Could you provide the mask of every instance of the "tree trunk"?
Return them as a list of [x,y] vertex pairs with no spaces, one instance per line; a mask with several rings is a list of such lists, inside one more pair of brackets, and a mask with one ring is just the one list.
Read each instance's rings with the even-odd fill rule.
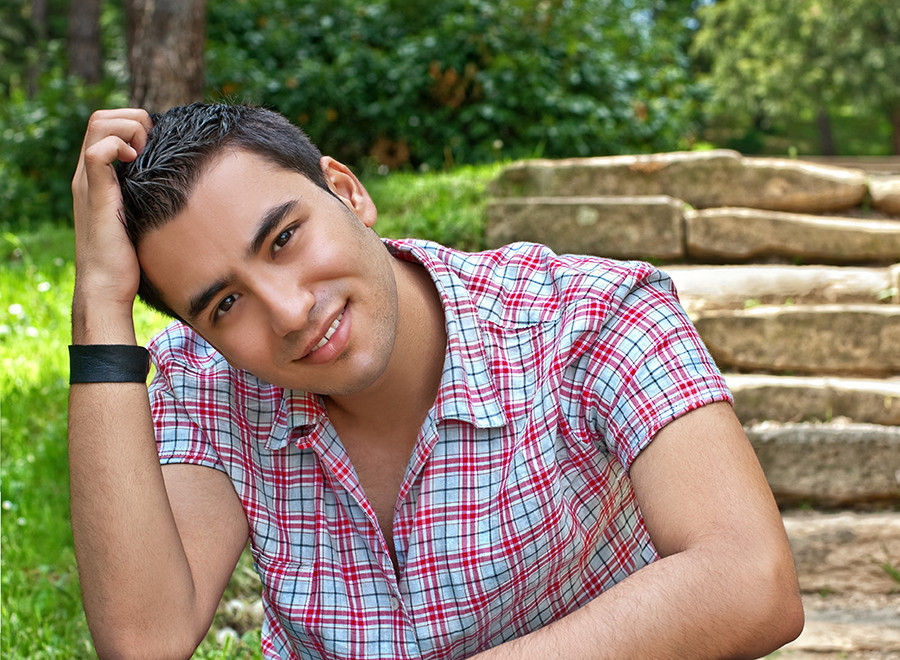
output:
[[80,77],[88,83],[93,84],[98,83],[102,76],[102,63],[100,29],[100,0],[71,0],[69,9],[68,22],[68,67],[69,73]]
[[131,71],[131,93],[133,105],[154,112],[162,112],[171,107],[202,100],[204,93],[204,68],[203,64],[205,29],[205,0],[126,0],[125,7],[129,67]]
[[836,153],[833,137],[830,117],[826,109],[820,109],[817,114],[816,122],[819,133],[821,154],[825,156],[834,156]]

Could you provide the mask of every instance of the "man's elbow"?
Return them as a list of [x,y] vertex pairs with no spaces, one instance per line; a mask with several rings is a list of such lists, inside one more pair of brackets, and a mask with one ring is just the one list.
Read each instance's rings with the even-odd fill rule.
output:
[[91,631],[97,655],[100,660],[108,658],[119,660],[158,658],[190,658],[204,636],[176,630],[171,630],[163,634],[154,634],[146,628],[137,625],[116,630]]
[[747,587],[754,595],[747,599],[753,610],[745,613],[754,624],[751,634],[754,648],[746,656],[757,658],[772,652],[797,638],[803,630],[805,617],[793,560],[789,553],[778,553],[768,561],[760,562],[753,575],[748,575]]

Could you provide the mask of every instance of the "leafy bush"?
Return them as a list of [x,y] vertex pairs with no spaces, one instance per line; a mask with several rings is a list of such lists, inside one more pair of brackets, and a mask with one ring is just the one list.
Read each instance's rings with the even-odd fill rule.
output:
[[300,4],[284,0],[209,0],[207,78],[213,96],[274,107],[304,127],[325,152],[355,164],[371,161],[391,167],[407,165],[435,167],[541,155],[557,157],[673,149],[691,131],[696,110],[695,91],[689,79],[688,60],[673,38],[662,38],[649,0],[624,3],[607,0],[383,0],[313,0]]
[[125,105],[127,96],[116,91],[111,82],[89,87],[79,80],[65,75],[58,42],[51,42],[46,56],[49,63],[38,79],[33,95],[29,96],[25,83],[10,81],[7,95],[0,97],[0,206],[3,210],[0,220],[0,229],[16,229],[35,228],[47,223],[56,225],[70,223],[72,214],[71,181],[88,118],[93,110],[104,105]]

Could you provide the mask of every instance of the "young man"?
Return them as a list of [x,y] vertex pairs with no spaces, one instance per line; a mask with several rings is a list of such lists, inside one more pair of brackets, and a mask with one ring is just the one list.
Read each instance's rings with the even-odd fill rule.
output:
[[[185,657],[202,639],[248,535],[264,595],[263,655],[272,658],[652,658],[759,657],[798,635],[803,618],[791,556],[777,509],[718,372],[675,299],[669,279],[645,264],[552,254],[541,246],[521,244],[482,254],[464,254],[424,241],[383,241],[375,235],[376,206],[350,169],[318,152],[285,118],[257,108],[194,105],[151,118],[141,110],[98,111],[91,119],[73,183],[77,244],[69,431],[73,526],[86,614],[101,657]],[[179,320],[150,344],[157,371],[148,396],[146,351],[136,346],[131,307],[137,294]]]

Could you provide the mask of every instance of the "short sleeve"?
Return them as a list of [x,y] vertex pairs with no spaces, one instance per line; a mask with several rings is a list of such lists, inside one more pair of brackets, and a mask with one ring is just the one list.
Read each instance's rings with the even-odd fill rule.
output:
[[681,306],[669,276],[649,267],[646,271],[622,283],[603,324],[589,370],[593,376],[590,388],[592,421],[610,451],[616,455],[626,469],[664,426],[689,411],[716,401],[734,402],[725,381],[686,313]]
[[184,463],[195,464],[224,470],[223,466],[211,443],[207,440],[202,430],[192,419],[165,381],[165,377],[157,373],[150,387],[150,403],[159,456],[161,464]]
[[160,350],[160,344],[164,335],[160,335],[149,347],[156,366],[156,372],[149,388],[150,405],[159,456],[161,464],[186,463],[200,465],[225,471],[225,469],[214,447],[201,426],[188,410],[184,403],[185,391],[188,379],[184,378],[180,367],[170,363],[165,352]]

